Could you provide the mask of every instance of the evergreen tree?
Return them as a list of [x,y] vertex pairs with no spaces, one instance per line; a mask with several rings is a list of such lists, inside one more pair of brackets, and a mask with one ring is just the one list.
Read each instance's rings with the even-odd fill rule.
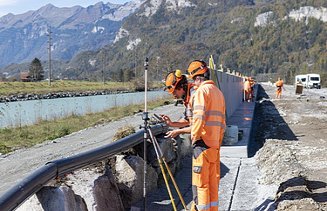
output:
[[34,58],[34,59],[31,63],[29,67],[29,74],[32,81],[40,81],[44,79],[44,72],[41,62],[38,58]]

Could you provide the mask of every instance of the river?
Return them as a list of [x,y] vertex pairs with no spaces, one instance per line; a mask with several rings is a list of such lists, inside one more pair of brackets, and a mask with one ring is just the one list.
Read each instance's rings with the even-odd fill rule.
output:
[[[0,103],[0,128],[13,127],[17,127],[34,124],[41,120],[51,120],[66,117],[72,115],[83,115],[89,113],[99,112],[118,106],[124,106],[132,104],[139,104],[144,102],[144,92],[136,92],[134,93],[125,93],[102,95],[79,97],[34,100]],[[159,99],[168,94],[163,91],[151,91],[146,93],[148,101]]]

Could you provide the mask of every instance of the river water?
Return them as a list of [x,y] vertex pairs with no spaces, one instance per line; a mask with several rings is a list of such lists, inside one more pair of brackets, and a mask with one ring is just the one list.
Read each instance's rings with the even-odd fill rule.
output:
[[[83,115],[89,113],[99,112],[118,106],[124,106],[132,104],[139,104],[144,102],[144,92],[138,92],[134,93],[125,93],[79,97],[64,98],[20,101],[4,103],[0,103],[0,128],[13,127],[18,127],[20,126],[34,124],[41,120],[53,120],[53,119],[66,117],[72,115]],[[147,100],[152,101],[163,97],[168,94],[163,91],[151,91],[147,93]]]

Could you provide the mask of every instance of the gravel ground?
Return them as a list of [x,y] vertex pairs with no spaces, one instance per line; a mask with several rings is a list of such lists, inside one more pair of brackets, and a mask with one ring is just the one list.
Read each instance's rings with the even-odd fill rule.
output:
[[[11,187],[38,168],[50,161],[71,156],[83,152],[105,145],[111,142],[113,137],[118,129],[124,126],[129,125],[134,126],[138,131],[139,126],[143,124],[142,113],[138,113],[133,116],[126,117],[118,121],[108,123],[83,130],[55,140],[38,145],[31,148],[18,150],[6,155],[0,155],[0,176],[1,180],[0,189],[0,196]],[[177,107],[170,105],[166,105],[148,112],[150,118],[152,113],[161,114],[167,114],[173,118],[171,119],[178,119],[184,110],[182,104]]]
[[282,99],[274,99],[275,95],[275,87],[270,84],[266,83],[260,95],[256,111],[258,115],[256,120],[257,128],[254,140],[258,148],[262,147],[255,155],[261,174],[259,182],[263,185],[276,185],[279,187],[275,197],[274,203],[270,204],[270,209],[285,210],[327,210],[327,102],[327,89],[315,89],[309,90],[305,89],[302,95],[295,95],[295,87],[286,85],[282,95]]
[[[275,192],[274,197],[266,199],[256,210],[327,210],[327,134],[327,89],[315,90],[305,90],[303,95],[295,95],[295,87],[286,85],[280,100],[274,99],[275,93],[275,87],[266,83],[260,93],[256,109],[255,125],[256,129],[254,136],[254,149],[253,154],[260,171],[258,183],[258,197],[270,195]],[[5,191],[37,168],[43,165],[48,161],[70,156],[110,143],[117,129],[126,125],[131,125],[137,127],[142,124],[141,113],[125,118],[118,121],[83,130],[65,137],[27,149],[20,150],[4,156],[0,157],[0,174],[1,178],[0,195]],[[154,110],[153,112],[169,114],[174,119],[180,117],[183,110],[183,106],[176,107],[169,105]],[[250,159],[243,160],[249,166],[253,164]],[[248,179],[256,180],[255,176],[249,176]]]

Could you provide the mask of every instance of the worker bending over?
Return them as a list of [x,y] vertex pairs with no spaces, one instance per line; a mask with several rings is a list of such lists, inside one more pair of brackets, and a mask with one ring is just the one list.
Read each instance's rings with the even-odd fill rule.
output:
[[183,99],[183,103],[185,107],[184,116],[184,118],[183,118],[178,121],[172,122],[168,115],[161,115],[162,118],[168,126],[177,128],[179,129],[172,130],[167,132],[165,138],[171,137],[173,138],[181,134],[187,133],[191,133],[190,126],[189,128],[190,123],[189,119],[191,115],[190,107],[189,106],[189,102],[191,94],[194,92],[194,87],[193,83],[189,83],[186,76],[182,74],[181,70],[177,69],[176,71],[171,72],[166,76],[165,81],[165,90],[169,92],[171,94],[177,99]]

